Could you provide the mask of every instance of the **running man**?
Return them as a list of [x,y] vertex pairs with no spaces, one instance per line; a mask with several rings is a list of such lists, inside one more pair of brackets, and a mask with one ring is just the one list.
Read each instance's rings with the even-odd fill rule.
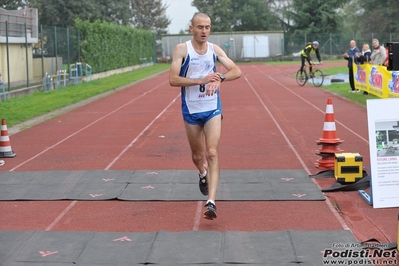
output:
[[[171,63],[169,81],[171,86],[181,87],[182,113],[188,140],[192,155],[192,160],[199,173],[199,187],[202,194],[208,197],[205,207],[204,217],[208,219],[213,219],[217,217],[215,201],[220,172],[218,153],[218,148],[221,135],[222,108],[220,98],[220,86],[222,82],[238,79],[241,75],[241,71],[219,46],[208,42],[211,29],[211,20],[208,15],[201,13],[197,13],[193,16],[189,29],[193,36],[191,40],[177,45],[174,50]],[[227,70],[224,74],[216,71],[216,63],[217,59]]]

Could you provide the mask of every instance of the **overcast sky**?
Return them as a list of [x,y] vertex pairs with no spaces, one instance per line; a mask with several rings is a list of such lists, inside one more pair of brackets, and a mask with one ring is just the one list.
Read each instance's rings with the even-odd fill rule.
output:
[[191,6],[191,0],[162,0],[163,3],[169,6],[166,11],[167,17],[171,20],[171,24],[169,26],[168,30],[170,34],[179,34],[180,30],[184,30],[188,29],[189,24],[192,17],[197,10],[195,7]]

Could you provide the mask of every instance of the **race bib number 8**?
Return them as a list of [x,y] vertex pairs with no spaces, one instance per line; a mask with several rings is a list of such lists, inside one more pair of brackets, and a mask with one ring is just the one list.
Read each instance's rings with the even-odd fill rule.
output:
[[199,85],[188,87],[188,93],[189,99],[193,101],[200,100],[204,100],[212,97],[210,96],[206,96],[206,91],[208,87],[208,85],[206,84],[203,84]]
[[[198,85],[187,87],[188,91],[187,92],[188,99],[192,101],[205,100],[210,100],[215,98],[216,96],[216,94],[209,96],[206,95],[206,91],[208,87],[208,84],[201,84],[199,85]],[[194,76],[190,76],[190,78],[201,78],[201,76],[193,75]]]

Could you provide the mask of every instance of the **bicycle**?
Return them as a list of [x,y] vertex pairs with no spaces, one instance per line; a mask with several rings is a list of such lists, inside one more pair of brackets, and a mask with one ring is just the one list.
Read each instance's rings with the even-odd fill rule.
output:
[[314,86],[318,87],[322,86],[322,85],[324,81],[324,75],[322,71],[317,67],[318,63],[313,63],[312,66],[312,73],[309,73],[309,65],[305,64],[302,74],[300,68],[296,74],[296,80],[299,86],[304,86],[309,79],[312,79],[312,82]]

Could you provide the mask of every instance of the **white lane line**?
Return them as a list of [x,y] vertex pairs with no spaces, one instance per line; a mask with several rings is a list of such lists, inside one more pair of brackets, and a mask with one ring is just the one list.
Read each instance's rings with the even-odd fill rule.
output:
[[131,148],[136,141],[153,125],[155,121],[159,119],[176,100],[180,97],[180,92],[163,110],[163,111],[156,116],[142,131],[130,144],[123,149],[119,155],[115,157],[112,161],[105,169],[106,170],[110,169],[115,162],[130,148]]
[[[180,92],[165,109],[159,114],[158,114],[156,118],[151,121],[149,125],[147,125],[145,129],[124,149],[113,161],[112,163],[107,166],[105,170],[108,170],[112,165],[112,164],[116,162],[120,157],[128,148],[132,147],[133,143],[135,143],[143,134],[156,120],[160,118],[162,114],[164,114],[169,107],[173,104],[180,95]],[[56,218],[45,230],[45,231],[49,231],[57,225],[58,223],[69,211],[77,202],[78,201],[74,200],[59,214]],[[143,96],[149,92],[150,91],[148,91],[135,99],[135,100]],[[114,112],[119,109],[121,108],[119,108],[112,112]],[[94,122],[90,124],[90,125],[94,124]],[[109,116],[107,115],[102,118]],[[150,90],[151,91],[154,89]],[[130,103],[133,101],[129,102]]]
[[195,213],[194,222],[193,231],[195,231],[199,230],[200,223],[202,216],[202,209],[203,201],[198,201],[197,206],[196,212]]
[[135,98],[123,105],[109,113],[103,116],[91,123],[72,134],[66,137],[53,145],[38,153],[34,156],[29,159],[28,159],[11,169],[10,172],[15,170],[27,163],[31,161],[48,151],[59,145],[74,136],[88,128],[102,120],[120,110],[126,106],[127,106],[139,99],[143,97],[150,92],[160,87],[166,83],[165,81],[157,86],[146,92]]
[[[123,151],[104,169],[107,170],[125,153],[128,148],[132,147],[133,143],[137,141],[139,137],[143,135],[143,134],[161,115],[165,113],[165,112],[176,100],[180,95],[180,94],[175,98],[174,98],[170,104],[153,120],[150,123]],[[72,201],[70,205],[68,205],[66,209],[58,215],[54,221],[44,230],[46,231],[50,231],[68,212],[77,202],[76,200]]]
[[306,165],[295,148],[275,118],[269,109],[258,94],[253,86],[247,78],[246,75],[244,78],[247,82],[258,99],[262,105],[273,121],[276,126],[279,130],[285,140],[288,144],[289,147],[293,152],[301,164],[304,169],[308,169]]
[[56,218],[44,231],[50,231],[66,214],[77,202],[76,200],[75,200],[71,202]]
[[[298,94],[294,91],[290,89],[275,79],[270,75],[266,75],[267,77],[286,89],[288,91],[289,91],[296,96],[308,104],[313,107],[317,110],[324,114],[325,114],[325,110],[326,109],[322,110],[304,98]],[[369,141],[363,137],[361,136],[353,130],[345,125],[337,119],[335,119],[335,122],[340,125],[347,130],[362,140],[368,144],[369,144]],[[263,73],[265,73],[263,71],[256,67],[254,67],[258,70]],[[281,72],[281,70],[277,69],[277,70]]]
[[[309,169],[304,162],[304,161],[299,154],[277,121],[273,115],[254,88],[246,76],[244,77],[248,84],[259,100],[264,108],[271,118],[288,144],[289,147],[293,152],[302,166],[305,171],[310,175],[311,173]],[[343,228],[343,229],[351,231],[349,227],[346,223],[333,206],[328,197],[327,196],[326,201],[328,206]],[[276,81],[278,84],[289,90],[289,89],[280,83]],[[306,101],[306,102],[314,107],[319,110],[317,107],[310,103]],[[320,188],[318,184],[312,179],[311,179],[313,183],[314,183]],[[302,99],[304,99],[298,95],[297,96]],[[258,69],[259,71],[263,73],[264,72]],[[268,77],[274,81],[273,79]]]

